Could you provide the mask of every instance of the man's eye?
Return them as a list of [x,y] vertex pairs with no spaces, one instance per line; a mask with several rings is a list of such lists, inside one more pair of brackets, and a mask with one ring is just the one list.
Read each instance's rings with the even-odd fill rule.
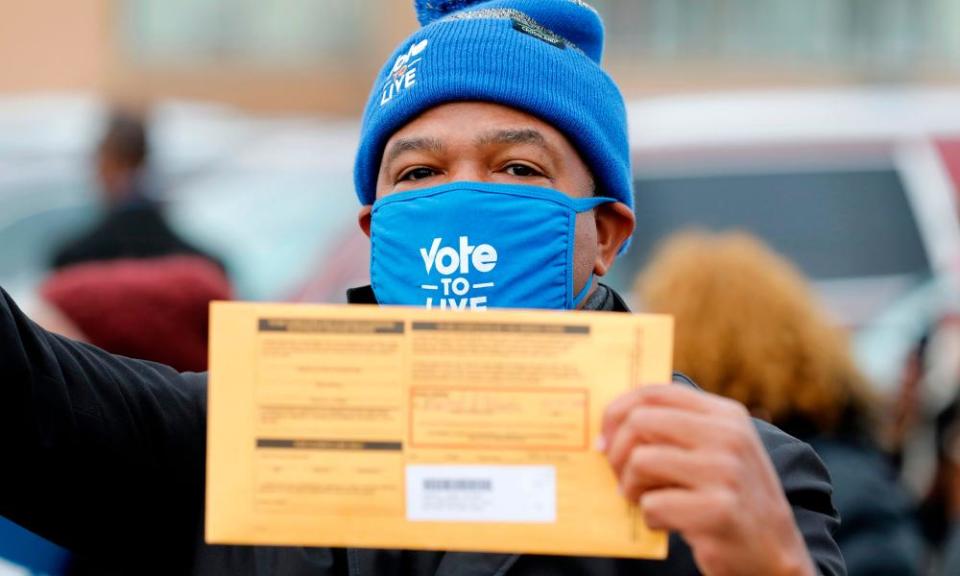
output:
[[544,175],[536,169],[524,164],[510,164],[504,170],[509,174],[518,177],[540,177]]
[[401,175],[398,179],[398,181],[414,181],[424,179],[436,174],[434,170],[424,167],[417,167],[404,172]]

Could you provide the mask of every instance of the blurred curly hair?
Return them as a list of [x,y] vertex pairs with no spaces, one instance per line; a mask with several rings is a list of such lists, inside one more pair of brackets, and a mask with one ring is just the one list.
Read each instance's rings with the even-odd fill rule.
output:
[[675,369],[685,373],[706,390],[738,400],[754,414],[789,430],[798,428],[808,433],[831,433],[848,426],[867,428],[872,403],[865,380],[854,364],[844,334],[824,315],[801,272],[754,237],[740,232],[723,233],[687,232],[674,236],[659,248],[653,260],[637,279],[635,293],[648,311],[675,316]]

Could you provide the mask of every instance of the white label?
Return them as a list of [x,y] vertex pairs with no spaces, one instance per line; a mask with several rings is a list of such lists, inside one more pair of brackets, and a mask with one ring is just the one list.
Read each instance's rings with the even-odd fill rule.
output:
[[407,465],[406,470],[406,512],[408,521],[499,522],[522,523],[552,523],[556,521],[556,475],[554,466],[434,465]]

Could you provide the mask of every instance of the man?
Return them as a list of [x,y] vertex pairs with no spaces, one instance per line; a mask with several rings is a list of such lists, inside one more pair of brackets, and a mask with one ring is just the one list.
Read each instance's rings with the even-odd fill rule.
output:
[[52,260],[53,268],[58,269],[81,263],[119,259],[150,258],[171,255],[194,255],[208,259],[222,268],[222,264],[182,238],[169,226],[160,207],[146,193],[145,174],[149,159],[149,140],[144,122],[134,114],[118,110],[112,113],[96,153],[96,175],[106,212],[101,220],[90,230],[70,240],[58,249]]
[[[753,422],[741,405],[698,391],[688,383],[646,387],[619,397],[606,411],[597,447],[606,453],[626,499],[641,502],[649,525],[675,532],[667,562],[591,558],[385,550],[213,547],[202,544],[205,375],[176,373],[164,367],[116,358],[39,331],[6,298],[0,308],[0,449],[11,471],[0,479],[0,512],[81,553],[116,556],[117,566],[134,566],[137,573],[253,574],[638,575],[684,574],[731,575],[844,574],[844,567],[831,533],[836,524],[827,474],[810,448],[769,426]],[[594,280],[605,274],[631,235],[634,225],[623,101],[616,86],[599,67],[603,29],[598,15],[579,0],[505,0],[485,2],[425,0],[417,3],[423,27],[396,50],[376,82],[365,115],[355,174],[361,204],[360,225],[372,238],[371,286],[349,292],[351,302],[428,305],[442,308],[527,307],[627,311],[620,297]]]

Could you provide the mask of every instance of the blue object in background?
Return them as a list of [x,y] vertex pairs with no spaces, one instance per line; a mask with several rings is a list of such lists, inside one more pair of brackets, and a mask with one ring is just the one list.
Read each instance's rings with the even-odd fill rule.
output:
[[32,572],[46,574],[53,576],[66,574],[70,559],[69,552],[24,529],[0,516],[0,557],[10,562],[24,567]]

